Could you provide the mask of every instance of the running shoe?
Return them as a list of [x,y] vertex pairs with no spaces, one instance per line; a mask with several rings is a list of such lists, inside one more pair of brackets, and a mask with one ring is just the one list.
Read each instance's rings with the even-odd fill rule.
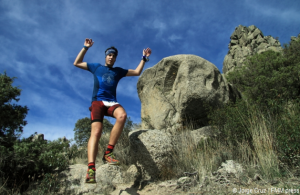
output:
[[108,154],[106,154],[104,155],[102,160],[104,161],[102,162],[112,165],[119,165],[120,164],[118,160],[115,159],[115,157],[112,152]]
[[96,183],[95,177],[96,173],[97,172],[92,169],[88,169],[86,177],[86,183]]

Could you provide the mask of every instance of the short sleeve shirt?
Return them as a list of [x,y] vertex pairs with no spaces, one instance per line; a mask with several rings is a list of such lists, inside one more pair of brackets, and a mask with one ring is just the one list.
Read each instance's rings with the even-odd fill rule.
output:
[[121,78],[125,77],[128,71],[129,70],[118,67],[114,67],[110,68],[111,67],[104,66],[98,63],[87,63],[88,69],[94,76],[94,86],[92,98],[92,101],[112,101],[117,102],[116,93],[117,85]]

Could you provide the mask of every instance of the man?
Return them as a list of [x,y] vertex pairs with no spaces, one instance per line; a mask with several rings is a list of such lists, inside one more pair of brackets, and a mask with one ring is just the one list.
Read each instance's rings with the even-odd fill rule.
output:
[[95,183],[95,162],[98,151],[98,142],[102,133],[103,119],[104,115],[114,117],[116,121],[111,132],[107,149],[103,157],[103,161],[112,165],[119,165],[119,161],[114,158],[113,150],[122,132],[126,119],[127,115],[123,107],[117,102],[116,95],[116,91],[117,85],[120,79],[126,76],[139,76],[141,73],[145,64],[150,59],[148,58],[151,54],[151,49],[149,48],[143,50],[143,57],[136,69],[125,69],[117,67],[113,67],[119,51],[114,47],[108,48],[105,52],[105,64],[104,66],[98,63],[87,63],[82,61],[87,51],[94,43],[91,39],[85,39],[84,45],[82,49],[79,53],[74,62],[74,65],[82,69],[90,71],[94,76],[94,89],[92,99],[92,104],[90,108],[91,114],[91,135],[88,144],[88,171],[86,177],[86,183]]

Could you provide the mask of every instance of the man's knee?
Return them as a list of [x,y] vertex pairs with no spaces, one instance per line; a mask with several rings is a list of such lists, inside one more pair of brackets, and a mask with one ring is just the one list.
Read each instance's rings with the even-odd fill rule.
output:
[[101,131],[92,131],[91,133],[91,137],[96,137],[94,138],[100,139],[101,135]]
[[[100,139],[102,132],[102,124],[99,122],[94,122],[93,124],[92,122],[91,136],[92,138],[92,136],[98,138],[96,139]],[[101,124],[98,124],[99,123]]]
[[117,114],[116,119],[117,121],[121,122],[125,122],[127,118],[127,114],[124,110],[124,112],[121,112]]

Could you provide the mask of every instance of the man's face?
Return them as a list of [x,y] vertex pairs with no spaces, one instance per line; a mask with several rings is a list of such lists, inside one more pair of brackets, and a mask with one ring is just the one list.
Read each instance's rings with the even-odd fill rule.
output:
[[113,53],[111,53],[107,55],[105,59],[105,62],[106,66],[111,67],[113,66],[116,60],[116,55]]

